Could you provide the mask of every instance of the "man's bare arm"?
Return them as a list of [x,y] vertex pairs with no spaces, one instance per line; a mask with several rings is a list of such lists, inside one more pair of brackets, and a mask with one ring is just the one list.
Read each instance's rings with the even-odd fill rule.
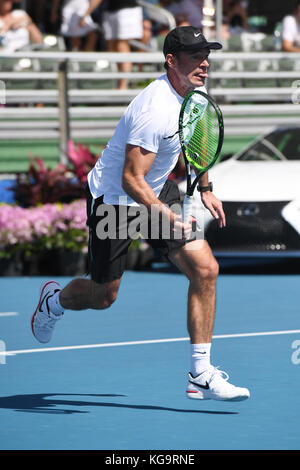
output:
[[140,147],[127,144],[125,161],[123,169],[122,182],[122,186],[125,192],[134,200],[139,204],[143,204],[150,211],[152,206],[155,206],[158,211],[166,216],[173,223],[175,214],[169,209],[157,198],[155,193],[148,183],[146,182],[145,177],[151,168],[153,164],[156,154],[148,151]]

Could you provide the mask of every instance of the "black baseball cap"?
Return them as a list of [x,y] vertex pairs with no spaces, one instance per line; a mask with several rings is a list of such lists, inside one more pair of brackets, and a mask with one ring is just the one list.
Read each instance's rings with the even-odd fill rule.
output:
[[222,48],[221,44],[217,42],[208,42],[202,33],[200,29],[192,26],[183,26],[181,27],[177,27],[170,31],[167,35],[164,42],[163,51],[165,58],[168,53],[175,53],[180,51],[193,52],[197,52],[205,48],[217,50]]

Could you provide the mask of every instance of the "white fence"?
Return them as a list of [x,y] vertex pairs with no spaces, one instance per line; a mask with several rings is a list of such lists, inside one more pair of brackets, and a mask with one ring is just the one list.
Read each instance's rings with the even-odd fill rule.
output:
[[[154,79],[164,73],[163,65],[164,58],[162,53],[144,53],[140,52],[128,54],[106,53],[31,52],[0,55],[0,79],[5,85],[5,94],[6,106],[0,109],[0,139],[60,139],[63,154],[66,139],[109,138],[114,131],[116,125],[126,106],[141,90],[150,79]],[[221,106],[224,116],[226,135],[253,134],[261,133],[275,126],[300,124],[300,53],[237,53],[222,52],[211,54],[211,70],[208,85],[209,91]],[[122,74],[117,71],[117,63],[131,61],[134,65],[132,73]],[[129,90],[121,91],[116,88],[117,80],[122,77],[127,77],[130,82]],[[36,107],[39,103],[44,107]]]

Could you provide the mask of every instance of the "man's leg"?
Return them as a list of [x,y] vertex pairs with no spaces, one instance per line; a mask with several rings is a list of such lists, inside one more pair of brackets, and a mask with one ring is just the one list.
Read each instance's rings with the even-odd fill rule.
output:
[[121,280],[121,278],[103,284],[99,284],[92,280],[79,278],[71,281],[59,294],[59,301],[63,309],[80,310],[89,309],[107,309],[116,299]]
[[[90,279],[78,278],[73,280],[62,290],[57,281],[48,281],[41,286],[39,300],[31,321],[32,331],[37,340],[45,343],[50,341],[56,321],[62,318],[65,310],[69,309],[74,310],[95,309],[100,310],[108,308],[116,299],[122,276],[126,266],[127,251],[131,242],[131,238],[101,238],[97,231],[98,225],[105,216],[106,210],[102,211],[104,215],[97,214],[98,209],[105,205],[102,196],[94,200],[87,190],[87,208],[89,232],[88,254]],[[115,216],[119,223],[119,206],[107,206]]]
[[191,345],[191,371],[186,392],[188,398],[199,399],[212,399],[226,401],[241,401],[249,398],[250,394],[248,389],[234,386],[228,382],[229,375],[210,365],[210,350],[215,317],[216,297],[216,282],[218,274],[218,265],[207,242],[203,240],[195,240],[169,254],[169,259],[186,275],[189,281],[187,324]]
[[187,323],[190,339],[192,344],[207,343],[211,342],[214,323],[216,302],[216,282],[218,274],[218,264],[213,255],[207,242],[203,240],[196,240],[169,254],[169,259],[186,275],[189,280]]
[[62,318],[65,309],[80,310],[89,309],[106,309],[115,301],[120,283],[121,278],[101,284],[90,280],[78,278],[71,281],[65,288],[61,290],[60,285],[55,281],[47,281],[41,286],[39,301],[31,320],[31,325],[32,331],[35,337],[39,342],[44,343],[49,342],[52,336],[56,322]]

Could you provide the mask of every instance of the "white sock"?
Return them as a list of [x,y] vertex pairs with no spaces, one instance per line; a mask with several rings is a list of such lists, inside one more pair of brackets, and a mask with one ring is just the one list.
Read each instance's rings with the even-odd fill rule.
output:
[[191,374],[195,377],[202,373],[210,367],[210,355],[211,343],[202,343],[198,344],[191,344]]
[[59,298],[60,290],[53,295],[54,296],[49,297],[48,303],[49,305],[49,307],[52,313],[57,316],[61,316],[64,312],[64,308],[62,307],[60,303]]

